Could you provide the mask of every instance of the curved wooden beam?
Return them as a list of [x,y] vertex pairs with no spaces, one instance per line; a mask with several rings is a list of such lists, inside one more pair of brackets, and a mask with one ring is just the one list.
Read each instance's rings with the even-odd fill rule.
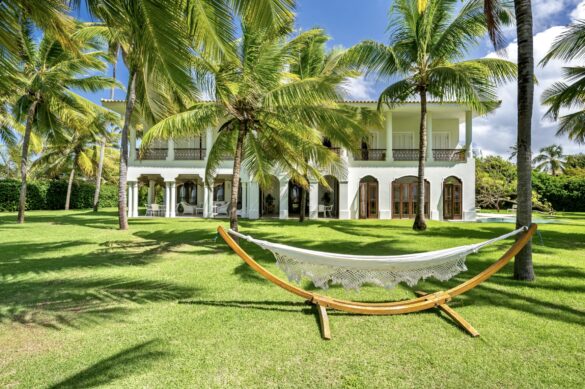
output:
[[325,308],[329,308],[352,313],[378,315],[390,315],[417,312],[436,307],[446,303],[456,296],[466,292],[489,278],[507,264],[529,241],[537,229],[537,225],[533,223],[527,231],[523,233],[504,255],[500,259],[485,270],[469,280],[447,291],[443,291],[408,300],[382,303],[366,303],[332,298],[307,291],[281,279],[270,272],[259,264],[245,252],[223,227],[218,226],[217,231],[234,252],[241,258],[254,270],[271,282],[288,291]]

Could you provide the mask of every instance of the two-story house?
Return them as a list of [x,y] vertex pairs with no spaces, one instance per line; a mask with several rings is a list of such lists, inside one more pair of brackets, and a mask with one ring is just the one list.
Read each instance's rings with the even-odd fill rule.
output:
[[[343,219],[369,218],[390,219],[414,218],[416,203],[416,183],[419,135],[420,107],[417,102],[411,102],[390,110],[384,109],[384,129],[371,130],[367,138],[362,141],[356,154],[326,143],[340,154],[347,167],[343,176],[326,176],[330,189],[315,182],[310,184],[307,215],[311,218],[328,217]],[[128,212],[131,217],[139,217],[138,189],[141,184],[148,187],[148,204],[155,202],[157,190],[163,192],[163,203],[159,205],[160,212],[153,215],[174,217],[185,211],[179,204],[189,204],[194,216],[211,217],[223,213],[229,200],[233,162],[228,155],[217,171],[213,187],[205,187],[204,180],[207,154],[217,136],[217,129],[209,129],[200,137],[156,142],[146,153],[139,155],[136,130],[131,128],[128,176]],[[473,220],[475,216],[475,165],[471,149],[473,112],[460,103],[432,103],[428,105],[428,136],[426,174],[425,212],[429,218],[436,220]],[[300,209],[301,190],[285,175],[275,170],[271,188],[261,188],[254,182],[243,168],[240,183],[241,187],[238,209],[241,216],[253,219],[264,217],[277,217],[283,219],[298,216]],[[124,100],[103,100],[103,105],[121,114],[124,110]],[[351,101],[350,104],[375,108],[376,101]]]

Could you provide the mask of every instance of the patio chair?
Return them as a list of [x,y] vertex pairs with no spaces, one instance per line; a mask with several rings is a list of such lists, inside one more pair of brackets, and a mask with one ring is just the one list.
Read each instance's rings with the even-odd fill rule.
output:
[[177,213],[180,205],[183,209],[183,215],[188,214],[195,215],[196,206],[190,204],[186,202],[182,201],[177,206]]

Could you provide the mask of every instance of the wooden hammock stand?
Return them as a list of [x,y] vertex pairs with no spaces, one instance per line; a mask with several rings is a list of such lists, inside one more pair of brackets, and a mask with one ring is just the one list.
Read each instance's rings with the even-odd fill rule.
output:
[[502,256],[499,260],[480,273],[465,282],[446,291],[441,291],[433,293],[416,292],[420,297],[402,301],[378,303],[366,303],[337,299],[309,292],[279,278],[260,265],[244,251],[234,239],[230,236],[226,230],[220,226],[216,229],[220,235],[235,253],[240,257],[254,270],[268,280],[280,287],[304,299],[309,303],[315,306],[319,315],[322,338],[327,340],[331,338],[327,308],[358,314],[377,315],[392,315],[410,313],[437,308],[444,312],[474,338],[480,335],[467,321],[446,304],[453,298],[466,292],[488,279],[507,264],[529,241],[537,229],[537,224],[532,224]]

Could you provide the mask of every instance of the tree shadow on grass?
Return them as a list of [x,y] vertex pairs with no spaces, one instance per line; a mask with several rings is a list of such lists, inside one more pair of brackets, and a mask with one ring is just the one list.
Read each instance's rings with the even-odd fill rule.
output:
[[153,362],[166,356],[168,353],[162,350],[161,341],[154,339],[121,351],[105,359],[104,359],[50,387],[52,389],[84,388],[102,386],[113,382],[118,379],[135,374],[137,371],[141,372],[146,370]]
[[21,280],[3,283],[0,289],[0,323],[7,322],[29,325],[34,325],[57,330],[64,328],[81,328],[85,326],[95,325],[107,320],[120,320],[139,305],[165,301],[173,301],[192,297],[199,291],[195,288],[180,286],[164,282],[145,280],[132,280],[124,278],[93,278],[84,279],[53,279],[49,281],[37,280]]

